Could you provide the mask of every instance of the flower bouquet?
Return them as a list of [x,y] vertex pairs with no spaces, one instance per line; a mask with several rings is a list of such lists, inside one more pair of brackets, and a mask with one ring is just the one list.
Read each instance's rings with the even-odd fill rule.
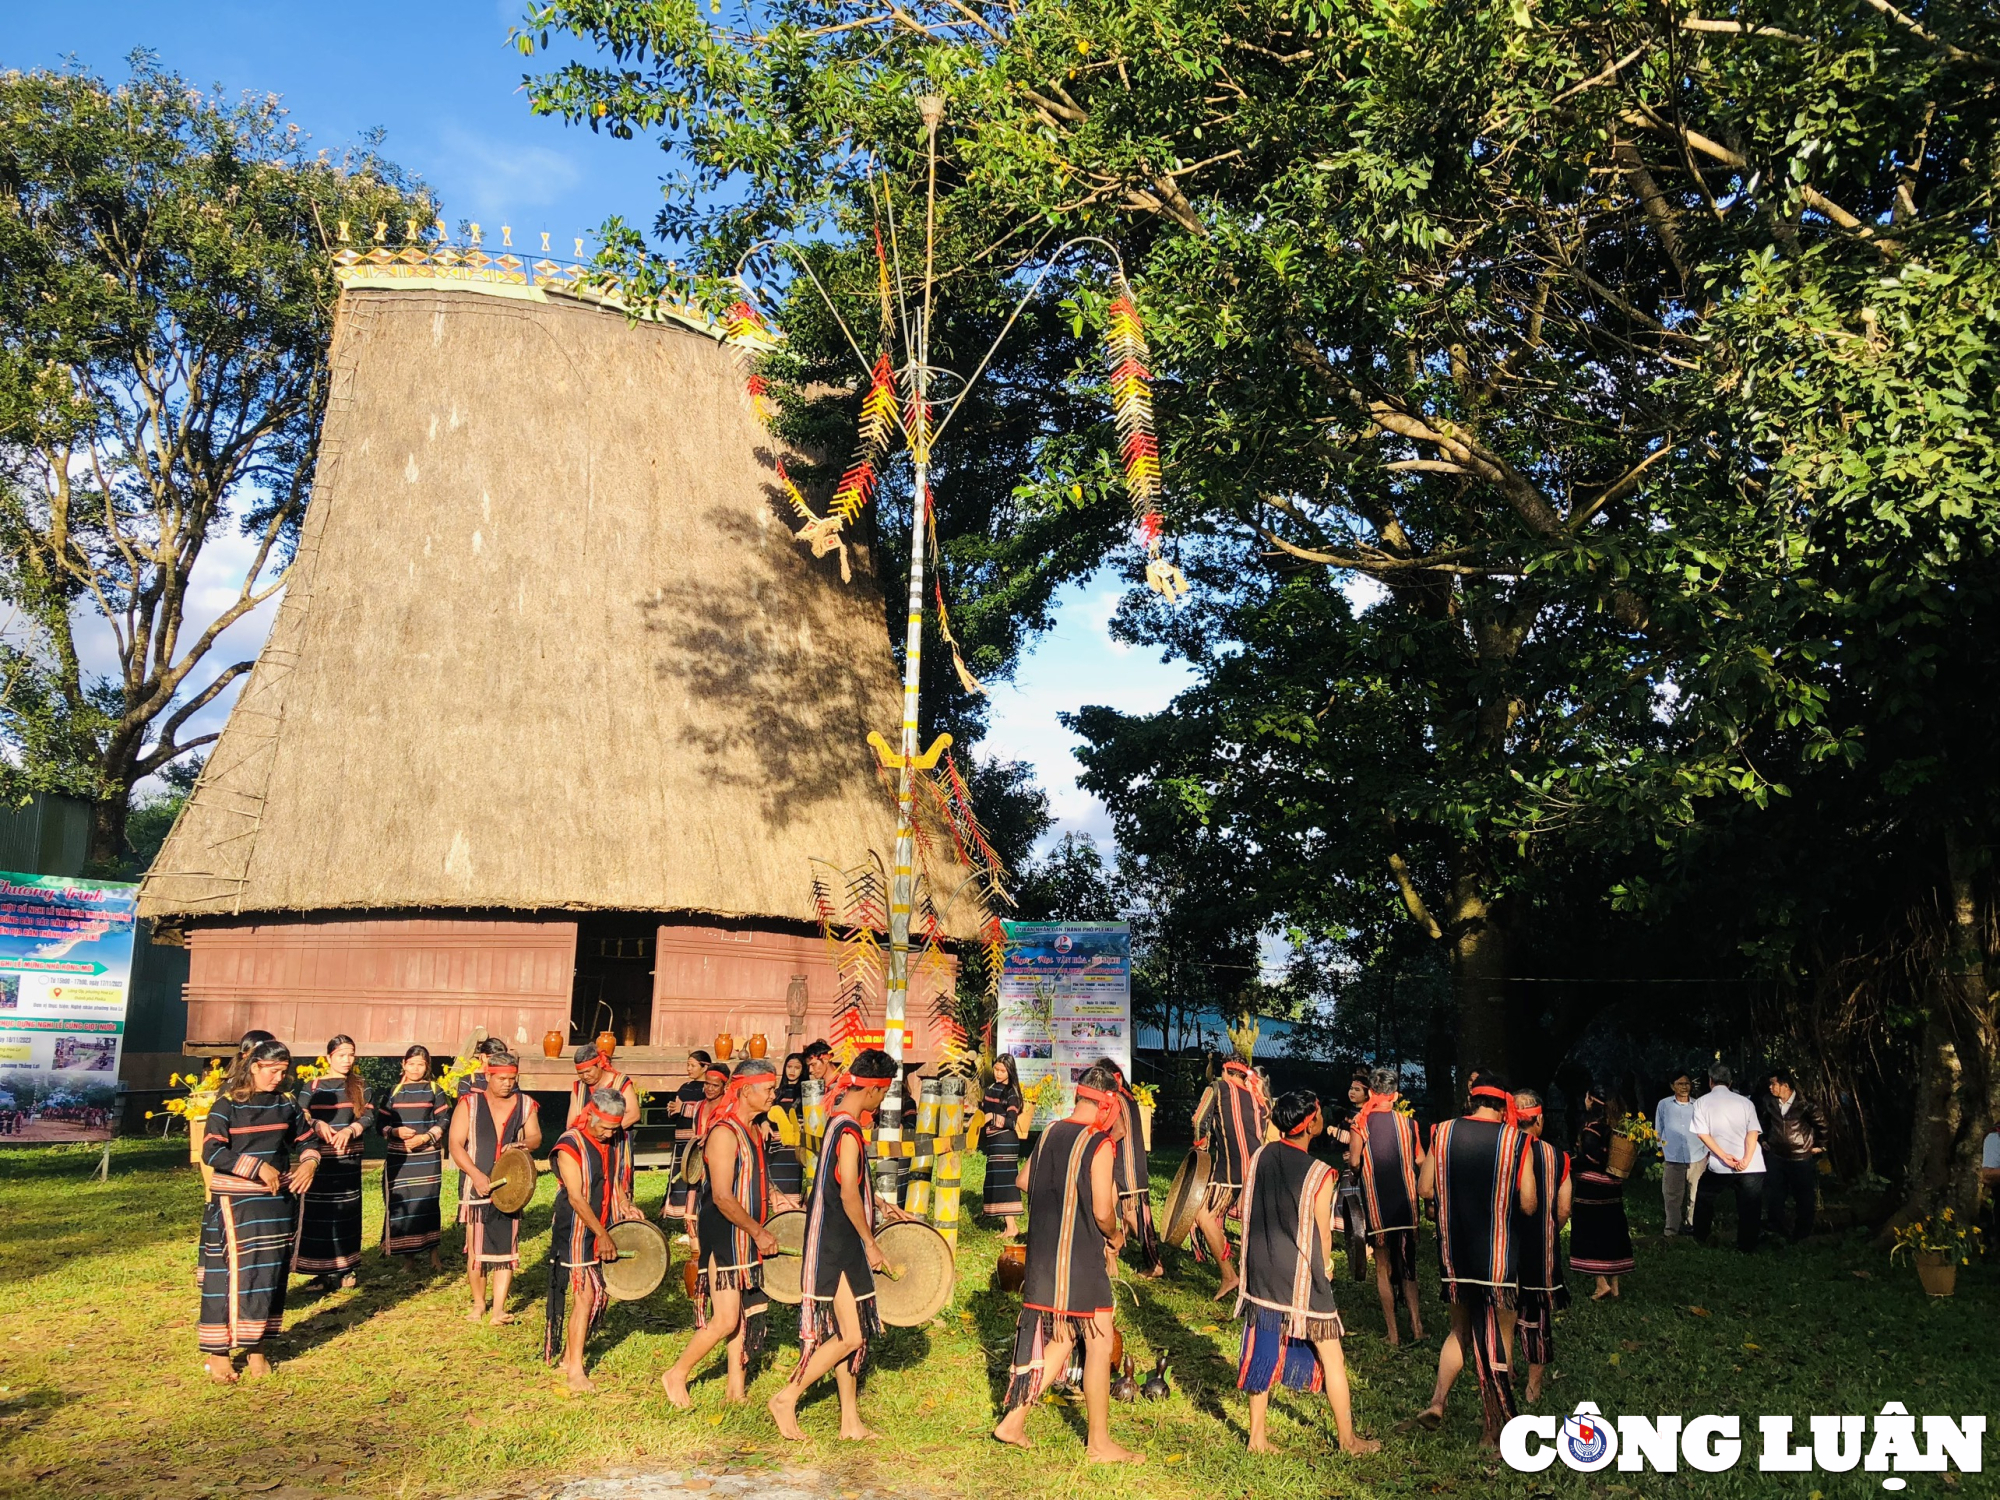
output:
[[1890,1253],[1892,1264],[1899,1256],[1908,1255],[1915,1264],[1922,1287],[1929,1296],[1946,1297],[1954,1295],[1957,1267],[1983,1251],[1983,1233],[1978,1226],[1959,1223],[1953,1209],[1949,1207],[1896,1228]]

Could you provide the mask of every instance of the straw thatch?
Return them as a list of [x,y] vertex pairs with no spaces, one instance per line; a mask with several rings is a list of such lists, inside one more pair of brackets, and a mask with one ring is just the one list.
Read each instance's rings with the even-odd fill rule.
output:
[[850,865],[893,848],[893,813],[876,780],[866,732],[894,733],[901,711],[878,588],[865,568],[843,587],[833,558],[814,560],[791,540],[773,470],[773,441],[750,409],[741,355],[706,335],[536,293],[512,296],[420,286],[344,293],[317,482],[282,608],[245,691],[141,893],[141,912],[176,926],[206,915],[368,909],[598,909],[812,920],[810,858]]

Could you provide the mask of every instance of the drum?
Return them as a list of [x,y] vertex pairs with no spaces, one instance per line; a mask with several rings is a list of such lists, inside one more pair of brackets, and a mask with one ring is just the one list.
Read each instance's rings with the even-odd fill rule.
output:
[[1025,1284],[1027,1262],[1025,1244],[1016,1243],[1002,1246],[1000,1257],[995,1269],[994,1288],[1004,1293],[1019,1295]]
[[915,1327],[927,1324],[950,1302],[955,1282],[955,1266],[951,1244],[930,1224],[912,1220],[890,1224],[877,1235],[877,1241],[890,1268],[889,1274],[876,1273],[876,1308],[883,1323],[889,1326]]
[[669,1262],[669,1246],[665,1235],[658,1227],[642,1219],[631,1219],[610,1226],[609,1237],[619,1252],[619,1260],[600,1264],[607,1292],[614,1301],[635,1301],[650,1296],[660,1285],[666,1274]]
[[777,1213],[767,1221],[765,1227],[779,1242],[779,1254],[764,1258],[763,1287],[770,1300],[788,1305],[799,1305],[803,1300],[802,1273],[802,1256],[808,1217],[805,1211],[794,1211]]
[[494,1208],[505,1214],[520,1213],[533,1198],[538,1176],[537,1167],[531,1154],[524,1147],[509,1144],[497,1156],[494,1169],[489,1175],[489,1199]]
[[1212,1170],[1211,1158],[1206,1151],[1196,1147],[1190,1151],[1175,1175],[1166,1200],[1163,1243],[1177,1247],[1184,1243],[1194,1228],[1196,1214],[1206,1201]]

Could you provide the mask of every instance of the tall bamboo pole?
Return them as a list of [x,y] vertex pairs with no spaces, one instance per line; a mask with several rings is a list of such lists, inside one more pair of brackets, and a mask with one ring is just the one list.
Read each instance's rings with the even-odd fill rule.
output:
[[[936,138],[944,107],[942,98],[927,95],[919,102],[927,138],[929,176],[926,211],[924,292],[911,362],[909,431],[914,471],[903,703],[898,780],[898,824],[889,914],[890,949],[885,987],[884,1044],[900,1075],[905,1052],[909,980],[910,928],[914,899],[914,780],[918,755],[920,671],[923,622],[924,565],[931,499],[929,486],[928,341],[933,286]],[[898,1085],[883,1102],[879,1135],[883,1142],[901,1141],[902,1091]]]

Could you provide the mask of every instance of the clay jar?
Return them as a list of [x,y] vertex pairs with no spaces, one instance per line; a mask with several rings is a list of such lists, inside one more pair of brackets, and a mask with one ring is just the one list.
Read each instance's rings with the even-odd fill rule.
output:
[[551,1059],[559,1057],[563,1049],[564,1039],[560,1031],[552,1029],[546,1032],[542,1040],[542,1047],[545,1057]]
[[617,1038],[613,1032],[608,1029],[599,1033],[595,1039],[595,1047],[598,1052],[607,1058],[611,1057],[615,1052],[617,1044]]
[[751,1035],[748,1040],[746,1048],[747,1056],[753,1059],[762,1059],[767,1055],[768,1045],[766,1035],[760,1032]]
[[731,1058],[734,1048],[734,1037],[730,1034],[725,1032],[717,1034],[714,1041],[714,1057],[719,1061],[726,1061]]

